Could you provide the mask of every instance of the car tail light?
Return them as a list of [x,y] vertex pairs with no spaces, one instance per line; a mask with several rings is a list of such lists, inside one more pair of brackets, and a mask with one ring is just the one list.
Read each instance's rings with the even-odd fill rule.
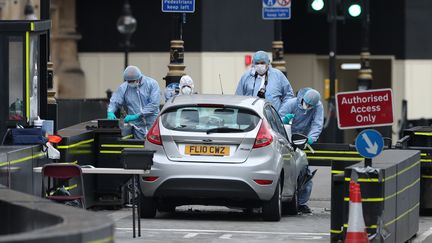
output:
[[272,184],[273,181],[271,180],[258,179],[254,179],[255,182],[260,185],[268,185]]
[[262,122],[256,138],[255,141],[253,148],[259,148],[267,146],[271,144],[273,140],[273,137],[268,123],[266,122],[268,121],[263,120]]
[[147,135],[147,140],[152,143],[158,145],[162,145],[162,141],[160,133],[159,124],[159,118],[158,118],[153,125],[149,131]]
[[156,181],[159,177],[155,176],[146,176],[148,177],[143,177],[143,180],[148,182],[152,182]]

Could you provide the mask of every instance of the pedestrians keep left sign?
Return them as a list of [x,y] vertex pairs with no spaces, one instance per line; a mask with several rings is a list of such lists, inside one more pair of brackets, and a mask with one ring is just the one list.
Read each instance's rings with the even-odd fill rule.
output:
[[186,13],[194,13],[195,11],[195,0],[161,0],[162,2],[162,12],[167,12]]
[[291,18],[291,0],[261,0],[263,1],[262,10],[262,18],[265,20],[287,20]]
[[363,130],[357,137],[355,143],[356,148],[359,153],[362,157],[370,159],[375,157],[379,155],[382,151],[384,146],[384,141],[381,135],[378,131],[371,129],[366,129],[368,130]]

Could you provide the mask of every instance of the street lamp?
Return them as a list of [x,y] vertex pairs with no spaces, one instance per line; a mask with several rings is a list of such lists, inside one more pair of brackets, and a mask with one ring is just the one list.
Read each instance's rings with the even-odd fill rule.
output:
[[372,83],[373,79],[372,70],[370,64],[370,53],[369,49],[370,45],[370,4],[369,0],[365,0],[362,2],[364,7],[364,12],[362,18],[362,44],[360,58],[361,63],[361,67],[359,71],[358,80],[358,90],[367,90],[372,88]]
[[125,65],[124,63],[125,69],[128,65],[128,55],[131,44],[130,40],[132,35],[135,31],[137,26],[137,22],[135,18],[134,18],[132,14],[131,7],[128,0],[125,0],[123,7],[122,14],[117,21],[117,29],[124,37],[124,44],[123,44],[125,56]]

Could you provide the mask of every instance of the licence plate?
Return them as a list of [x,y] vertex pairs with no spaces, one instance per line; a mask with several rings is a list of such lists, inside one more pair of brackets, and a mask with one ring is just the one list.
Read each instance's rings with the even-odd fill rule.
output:
[[230,153],[230,148],[229,146],[209,145],[186,145],[185,148],[185,154],[192,155],[200,155],[219,156],[228,156]]

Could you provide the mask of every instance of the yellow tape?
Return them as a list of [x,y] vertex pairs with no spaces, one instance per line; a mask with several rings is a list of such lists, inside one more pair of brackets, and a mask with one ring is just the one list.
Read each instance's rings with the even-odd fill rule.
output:
[[[319,153],[326,154],[344,154],[355,155],[359,155],[359,153],[354,151],[336,151],[320,150],[315,150],[315,154]],[[309,150],[305,150],[306,153],[311,153],[313,152]]]
[[72,185],[64,188],[69,191],[69,190],[73,190],[71,189],[77,188],[77,184]]
[[[383,202],[384,200],[384,198],[362,198],[362,202]],[[349,197],[345,197],[344,200],[345,201],[349,202],[350,200],[350,198]]]
[[[358,177],[357,182],[376,182],[374,183],[383,182],[384,180],[384,178],[381,182],[379,179],[375,178],[359,178]],[[349,182],[350,180],[351,182],[351,178],[345,177],[345,181]]]
[[333,157],[317,156],[307,156],[308,159],[325,160],[343,161],[363,161],[363,158],[349,157]]
[[25,157],[20,159],[12,160],[8,162],[2,162],[0,163],[0,167],[5,166],[9,164],[16,164],[27,161],[32,159],[41,157],[46,155],[45,151],[35,155]]
[[412,187],[419,182],[420,182],[420,178],[418,178],[418,179],[409,185],[399,191],[394,193],[395,194],[388,195],[390,196],[385,197],[385,200],[387,200],[393,197],[394,197],[399,194],[404,192],[406,190]]
[[[411,212],[420,205],[419,204],[418,202],[414,207],[408,210],[396,218],[392,220],[385,224],[386,227],[394,223],[404,217]],[[378,225],[370,225],[372,226],[368,226],[365,228],[376,229],[378,228]],[[329,231],[332,233],[336,233],[337,234],[342,233],[341,231],[333,230]],[[348,224],[344,224],[343,226],[344,228],[348,228]]]
[[417,135],[424,136],[432,136],[432,133],[426,132],[416,132],[413,134]]
[[428,175],[422,175],[421,178],[430,179],[432,179],[432,176]]
[[26,117],[28,122],[30,118],[30,56],[29,43],[30,41],[29,32],[26,32],[26,41],[25,45],[26,54],[25,52],[26,66],[26,73],[25,71],[26,79]]
[[420,161],[423,163],[432,163],[432,159],[421,159]]
[[87,139],[89,140],[85,140],[74,144],[68,145],[63,145],[56,147],[59,149],[68,149],[76,147],[81,145],[90,143],[94,142],[94,139]]
[[76,160],[72,162],[61,162],[59,163],[68,164],[76,164],[79,162]]
[[337,170],[331,170],[331,173],[334,174],[343,174],[344,172],[345,171]]
[[[388,196],[384,198],[362,198],[362,202],[382,202],[396,196],[397,195],[402,193],[408,189],[412,187],[420,181],[420,178],[414,181],[414,182],[402,189],[395,193]],[[349,201],[349,197],[345,197],[344,200],[345,201]]]
[[330,233],[336,234],[340,234],[344,231],[340,230],[330,230]]
[[428,156],[428,154],[426,153],[421,153],[421,156]]
[[[379,227],[376,225],[369,225],[371,226],[366,226],[366,228],[372,229],[376,229]],[[348,224],[344,224],[343,226],[344,228],[348,228]]]
[[108,237],[101,239],[89,241],[86,242],[88,243],[103,243],[112,242],[114,241],[114,237],[112,236],[108,236]]
[[31,22],[30,25],[30,30],[33,31],[35,30],[35,27],[34,22]]
[[124,140],[128,139],[133,138],[133,134],[129,134],[131,135],[127,135],[121,138],[121,140]]
[[123,152],[121,151],[106,150],[100,150],[100,153],[103,154],[120,154]]
[[417,162],[406,168],[396,174],[393,175],[388,177],[387,179],[386,177],[386,181],[387,181],[396,177],[397,176],[402,174],[416,166],[420,164],[421,161],[417,161]]
[[114,148],[144,148],[144,145],[127,144],[102,144],[101,147]]
[[404,217],[411,212],[420,205],[419,204],[418,202],[414,207],[406,211],[406,212],[394,219],[385,224],[385,226],[388,226],[394,223],[400,219]]

